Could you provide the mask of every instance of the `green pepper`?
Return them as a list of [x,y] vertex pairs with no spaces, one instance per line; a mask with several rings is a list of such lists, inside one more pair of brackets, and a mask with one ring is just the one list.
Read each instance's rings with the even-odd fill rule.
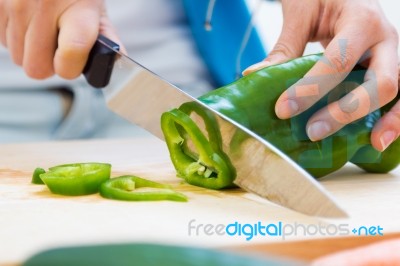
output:
[[184,201],[188,201],[186,196],[171,189],[171,187],[167,185],[162,184],[148,180],[135,176],[128,175],[110,179],[103,183],[100,188],[100,193],[103,197],[113,199],[129,201],[156,201],[161,200]]
[[[168,147],[170,152],[172,162],[177,172],[177,176],[185,179],[188,183],[199,186],[215,189],[219,189],[232,186],[235,172],[226,155],[223,153],[221,143],[221,136],[215,120],[203,109],[192,103],[182,105],[181,110],[175,109],[163,114],[161,118],[161,127]],[[204,119],[206,132],[207,130],[208,139],[188,115],[193,112]],[[189,140],[193,147],[189,148]]]
[[77,163],[75,164],[69,164],[61,165],[49,168],[49,171],[40,175],[41,180],[46,184],[50,191],[56,194],[75,196],[80,195],[85,195],[97,193],[101,184],[110,178],[111,166],[110,164],[102,163]]
[[45,173],[45,170],[43,168],[39,168],[39,167],[35,169],[33,173],[31,183],[36,184],[44,184],[44,183],[40,177],[40,175]]
[[156,265],[165,266],[235,266],[288,266],[303,265],[303,263],[298,262],[287,259],[283,259],[273,256],[260,256],[232,251],[226,251],[219,249],[192,247],[190,245],[178,246],[155,244],[129,243],[115,243],[111,244],[89,245],[61,247],[43,251],[34,255],[22,264],[22,266],[72,266],[86,266],[90,265],[103,266],[125,266],[129,265],[134,266],[152,266]]
[[[366,70],[358,68],[353,70],[344,81],[305,112],[291,119],[282,120],[277,117],[274,110],[277,99],[286,89],[302,78],[321,57],[321,54],[317,54],[295,59],[285,63],[264,68],[248,75],[232,83],[201,96],[199,100],[251,130],[271,143],[286,154],[316,178],[324,176],[340,168],[349,161],[370,172],[388,172],[397,166],[400,162],[400,139],[396,140],[385,152],[379,152],[372,147],[370,141],[371,130],[377,121],[399,98],[399,96],[389,104],[346,126],[334,134],[320,141],[312,142],[306,134],[306,123],[315,112],[329,103],[338,99],[363,83]],[[178,112],[174,110],[162,116],[163,133],[166,139],[172,160],[178,173],[191,183],[183,165],[189,165],[190,154],[183,148],[185,139],[175,129],[177,124],[172,123],[166,124],[165,118]],[[197,138],[199,128],[192,122],[188,114],[180,116],[179,126],[185,128],[187,136]],[[245,140],[245,135],[239,131],[232,140],[231,147],[239,145]],[[195,146],[199,149],[210,146],[204,138]],[[202,158],[210,157],[213,151],[203,150]],[[205,182],[198,182],[197,185],[212,188]],[[172,137],[175,141],[176,146],[171,146],[168,142]],[[200,117],[205,120],[210,119],[206,116]],[[225,180],[234,180],[227,176]],[[227,157],[225,161],[229,164]]]

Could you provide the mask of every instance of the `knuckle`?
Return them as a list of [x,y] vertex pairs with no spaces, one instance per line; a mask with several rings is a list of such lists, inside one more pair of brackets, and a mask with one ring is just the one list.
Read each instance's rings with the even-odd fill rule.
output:
[[380,79],[379,84],[380,82],[379,86],[380,94],[384,102],[386,103],[395,98],[398,92],[398,82],[397,77],[391,76],[393,75],[384,74]]
[[337,101],[327,106],[332,119],[341,124],[347,124],[352,122],[368,114],[371,110],[371,101],[361,96],[354,95],[348,94]]
[[67,43],[62,44],[59,48],[59,52],[61,57],[68,58],[74,58],[83,56],[89,53],[90,47],[91,49],[91,44],[88,42],[84,40],[72,40]]
[[63,60],[57,60],[57,62],[55,65],[55,71],[54,69],[55,74],[65,79],[74,79],[78,77],[81,73],[83,69],[83,64],[81,67],[81,64],[77,64]]
[[398,125],[400,122],[400,110],[397,110],[397,112],[394,110],[393,110],[389,112],[396,120]]
[[[37,8],[38,8],[37,12],[46,13],[48,12],[57,13],[61,14],[70,3],[68,3],[72,1],[66,1],[42,0],[36,0]],[[54,3],[57,2],[56,4]],[[30,0],[32,1],[34,0]]]
[[363,18],[368,21],[368,27],[371,29],[375,30],[379,28],[382,24],[382,16],[374,6],[366,5],[365,5],[362,10]]
[[283,55],[288,59],[293,57],[294,52],[289,46],[282,42],[278,42],[274,47],[273,51],[271,51],[270,56],[272,56],[279,55],[279,54]]
[[89,43],[87,41],[83,40],[72,40],[67,43],[66,43],[64,48],[66,51],[77,52],[87,49],[89,47]]
[[352,51],[347,48],[347,50],[345,54],[338,53],[328,56],[331,67],[338,72],[348,72],[353,68],[353,64],[354,60]]
[[67,79],[73,79],[79,76],[83,69],[88,53],[77,47],[69,47],[63,49],[56,52],[55,65],[55,73],[61,77]]
[[342,124],[347,124],[354,120],[353,117],[353,113],[351,112],[343,111],[340,105],[332,104],[334,105],[328,105],[328,110],[330,118],[333,121],[335,121],[335,123]]
[[394,39],[397,44],[399,40],[399,35],[396,28],[392,25],[390,24],[388,27],[388,33],[390,37]]
[[12,0],[10,4],[9,2],[9,10],[11,14],[19,15],[23,13],[25,11],[26,5],[27,7],[26,1],[20,0],[14,0],[13,2]]
[[54,0],[40,0],[41,7],[42,6],[47,6],[45,7],[49,6],[54,5]]
[[338,122],[339,121],[343,124],[347,124],[355,120],[355,119],[352,113],[342,112],[341,112],[338,118]]
[[392,107],[390,111],[397,113],[399,117],[399,121],[400,119],[400,100],[398,100],[396,104]]
[[388,127],[395,128],[397,128],[399,131],[398,133],[400,134],[400,109],[398,110],[392,109],[387,112],[382,119],[382,123]]
[[354,116],[356,112],[359,108],[359,103],[357,102],[351,103],[347,101],[345,100],[347,99],[341,99],[339,102],[339,117],[346,122],[350,122],[354,120],[355,118]]

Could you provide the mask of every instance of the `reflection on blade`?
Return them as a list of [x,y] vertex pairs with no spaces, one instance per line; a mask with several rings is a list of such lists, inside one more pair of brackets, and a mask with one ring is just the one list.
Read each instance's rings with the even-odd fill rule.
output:
[[305,171],[271,144],[239,124],[212,109],[179,89],[124,55],[116,51],[119,55],[115,63],[113,72],[109,86],[104,91],[109,108],[126,119],[142,127],[163,140],[160,124],[161,114],[190,101],[196,102],[213,113],[217,118],[223,141],[224,152],[228,155],[237,172],[235,184],[246,190],[266,198],[278,204],[305,214],[326,217],[345,217],[346,213],[339,207],[321,185],[317,182]]

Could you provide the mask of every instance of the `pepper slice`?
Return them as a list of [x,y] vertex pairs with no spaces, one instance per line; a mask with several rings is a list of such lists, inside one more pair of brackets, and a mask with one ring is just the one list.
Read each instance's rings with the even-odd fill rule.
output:
[[76,163],[74,164],[69,164],[61,165],[49,168],[49,171],[40,175],[41,180],[45,183],[52,193],[73,196],[93,194],[98,192],[101,184],[110,178],[111,169],[111,165],[106,163]]
[[171,187],[167,185],[158,183],[135,176],[130,175],[126,175],[110,179],[103,183],[100,188],[100,193],[103,197],[113,199],[128,201],[157,201],[161,200],[182,201],[187,201],[187,197],[184,195],[171,189]]
[[[170,154],[171,159],[177,172],[177,176],[183,178],[190,184],[204,187],[212,189],[219,189],[233,186],[233,180],[235,177],[235,171],[228,158],[221,150],[221,137],[217,135],[220,132],[213,126],[213,122],[207,115],[200,106],[192,105],[186,105],[182,109],[189,113],[195,112],[204,119],[205,129],[208,133],[209,139],[207,139],[200,129],[194,122],[187,113],[177,109],[172,110],[163,114],[161,118],[161,126]],[[193,145],[195,151],[189,149],[188,144],[189,139]]]
[[40,177],[40,175],[45,173],[45,170],[43,168],[39,168],[39,167],[35,169],[33,173],[31,183],[36,184],[40,184],[38,185],[44,184],[43,180]]

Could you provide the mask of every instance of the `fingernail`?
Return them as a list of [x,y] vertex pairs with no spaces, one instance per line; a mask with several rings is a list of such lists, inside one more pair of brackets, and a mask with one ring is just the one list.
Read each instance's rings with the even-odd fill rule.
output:
[[307,132],[308,135],[311,140],[314,141],[322,139],[330,134],[332,129],[331,128],[331,127],[327,122],[323,121],[318,121],[314,122],[308,127]]
[[271,65],[271,63],[267,61],[263,61],[252,65],[245,69],[242,73],[244,75],[246,75],[250,73],[258,70]]
[[382,152],[383,151],[397,138],[397,133],[392,130],[388,130],[390,131],[386,131],[381,135],[380,140],[382,148]]
[[299,112],[299,107],[296,101],[292,100],[285,100],[277,105],[276,110],[276,112],[275,110],[277,116],[282,119],[286,119],[291,117],[295,115]]

